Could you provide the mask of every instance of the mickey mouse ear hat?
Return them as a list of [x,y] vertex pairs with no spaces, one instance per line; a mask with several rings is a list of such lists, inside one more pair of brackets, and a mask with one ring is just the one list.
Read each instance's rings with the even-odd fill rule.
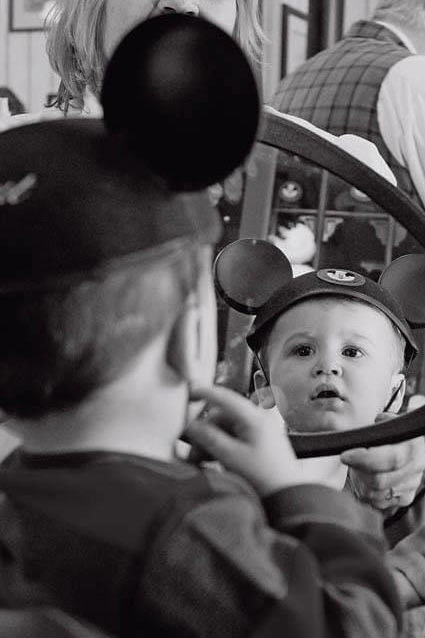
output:
[[255,319],[247,338],[248,345],[257,355],[274,322],[291,307],[305,300],[322,296],[348,297],[370,304],[385,314],[401,332],[406,342],[405,356],[407,366],[419,351],[410,327],[425,327],[425,292],[417,294],[425,289],[425,255],[408,255],[395,260],[382,274],[379,284],[355,272],[341,269],[326,268],[293,278],[290,263],[279,249],[267,241],[252,239],[241,239],[225,247],[217,257],[214,269],[217,291],[231,307],[245,314],[256,314]]
[[256,81],[247,59],[234,39],[217,26],[200,18],[171,12],[140,23],[123,40],[117,48],[106,70],[101,97],[106,125],[110,132],[123,134],[138,155],[144,159],[153,171],[165,178],[172,188],[182,190],[197,190],[223,179],[245,160],[255,139],[259,120],[260,104]]
[[[171,186],[206,186],[237,168],[254,141],[258,119],[258,96],[253,75],[242,51],[221,29],[200,19],[180,15],[159,17],[145,22],[128,35],[113,57],[107,71],[103,96],[107,127],[101,120],[86,118],[57,119],[11,129],[0,134],[0,293],[32,290],[60,286],[89,276],[94,277],[109,269],[150,259],[175,246],[182,240],[214,243],[222,230],[218,213],[211,207],[206,191],[178,192]],[[209,148],[202,148],[202,155],[184,161],[188,151],[183,141],[201,139],[219,128],[223,143],[222,152],[211,159],[213,166],[203,160],[209,153]],[[233,138],[234,114],[241,108],[243,95],[247,100],[243,111],[248,114],[249,126]],[[223,56],[216,59],[216,51],[228,52],[231,58],[231,68],[242,72],[237,89],[231,84]],[[177,138],[167,135],[175,124],[183,134],[176,149]],[[164,159],[164,164],[156,166],[153,144]],[[154,111],[164,97],[166,106],[160,115]],[[205,42],[215,54],[206,59]],[[219,94],[221,100],[207,92],[213,86]],[[225,105],[233,116],[226,120]],[[130,77],[136,70],[135,86]],[[180,80],[184,80],[181,89],[177,90]]]

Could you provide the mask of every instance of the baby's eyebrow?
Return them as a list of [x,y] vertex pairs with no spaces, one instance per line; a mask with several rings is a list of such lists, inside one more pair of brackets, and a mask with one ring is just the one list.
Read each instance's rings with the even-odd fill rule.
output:
[[305,338],[309,338],[310,339],[315,338],[315,336],[313,332],[309,331],[299,331],[301,332],[297,332],[291,333],[288,337],[287,335],[283,335],[283,337],[285,341],[289,341],[293,339]]
[[[310,331],[300,331],[298,332],[294,332],[289,335],[283,335],[282,340],[285,344],[292,342],[293,340],[306,339],[313,340],[318,338],[314,332]],[[354,332],[350,330],[342,334],[341,339],[348,342],[352,340],[366,342],[373,346],[375,345],[374,341],[366,335],[362,333]]]
[[361,333],[355,332],[348,332],[346,338],[350,339],[354,339],[358,340],[365,341],[372,345],[376,345],[375,344],[374,340],[373,340],[367,336]]

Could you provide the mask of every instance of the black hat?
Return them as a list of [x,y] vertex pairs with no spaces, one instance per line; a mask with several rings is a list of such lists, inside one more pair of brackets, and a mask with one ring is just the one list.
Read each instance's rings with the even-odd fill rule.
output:
[[[231,173],[245,157],[254,142],[259,116],[259,101],[254,77],[243,52],[232,39],[219,28],[201,19],[178,15],[153,18],[136,27],[118,47],[108,67],[102,96],[107,127],[99,120],[76,118],[42,122],[6,131],[0,135],[0,292],[55,286],[122,264],[158,256],[160,247],[195,241],[210,243],[217,242],[221,229],[218,213],[210,204],[206,191],[186,193],[176,191],[200,189]],[[219,130],[222,154],[203,146],[203,138],[217,137]],[[233,73],[240,72],[236,89],[224,71],[230,59]],[[220,52],[218,66],[206,55],[205,44]],[[189,162],[183,158],[195,148],[203,156],[212,152],[211,162],[192,155]],[[125,82],[130,70],[138,79],[133,87]],[[121,90],[125,87],[134,93],[129,105]],[[184,81],[180,88],[180,67],[185,69]],[[179,148],[175,148],[177,139],[172,130],[181,135]],[[214,87],[215,99],[207,92]]]
[[299,276],[293,279],[276,291],[263,307],[259,311],[247,339],[248,344],[254,352],[258,353],[265,334],[277,318],[283,314],[291,307],[305,300],[322,296],[347,297],[372,305],[386,315],[401,332],[406,341],[405,358],[407,365],[416,356],[418,349],[409,326],[405,318],[401,307],[397,300],[386,290],[382,286],[358,273],[341,269],[326,268],[315,272],[310,272]]
[[172,12],[141,22],[119,44],[106,69],[101,96],[106,125],[109,131],[125,135],[137,154],[144,159],[153,170],[164,177],[173,187],[183,190],[197,190],[225,178],[245,160],[255,140],[259,119],[260,103],[256,80],[248,60],[232,37],[213,23],[198,17]]
[[313,297],[326,296],[340,296],[349,297],[370,304],[385,314],[401,332],[406,341],[405,354],[406,366],[419,351],[410,327],[423,327],[425,323],[425,310],[422,297],[417,291],[424,288],[425,278],[425,254],[406,255],[394,261],[382,274],[379,284],[358,273],[338,268],[326,268],[293,278],[290,264],[283,253],[268,241],[254,239],[240,239],[225,247],[217,257],[214,268],[217,291],[229,305],[240,312],[257,315],[247,337],[247,343],[257,355],[274,321],[292,306]]
[[0,134],[0,292],[54,285],[111,267],[123,261],[146,259],[158,247],[181,238],[211,243],[217,240],[221,226],[217,213],[211,206],[205,192],[182,194],[173,192],[130,151],[122,138],[106,135],[102,121],[88,118],[67,118],[14,128]]

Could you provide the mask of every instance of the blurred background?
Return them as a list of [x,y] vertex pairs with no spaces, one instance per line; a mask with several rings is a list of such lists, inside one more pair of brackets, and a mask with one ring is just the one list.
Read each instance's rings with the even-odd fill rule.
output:
[[[370,17],[377,0],[263,0],[262,12],[264,28],[268,38],[264,53],[265,66],[263,82],[266,101],[271,97],[280,78],[293,69],[303,60],[337,40],[346,29],[357,19]],[[29,112],[36,111],[54,95],[59,81],[50,69],[44,48],[44,37],[42,31],[43,17],[49,10],[50,0],[0,0],[0,86],[7,86],[11,88]]]

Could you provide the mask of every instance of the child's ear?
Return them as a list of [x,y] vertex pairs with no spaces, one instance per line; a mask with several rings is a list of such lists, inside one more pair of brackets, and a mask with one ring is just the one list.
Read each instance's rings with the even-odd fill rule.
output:
[[184,307],[177,318],[169,336],[167,350],[167,363],[180,378],[184,379],[190,383],[199,378],[201,362],[199,354],[200,347],[199,343],[200,323],[201,318],[199,308],[196,303],[188,302]]
[[399,373],[393,376],[392,385],[391,396],[395,396],[393,400],[390,407],[390,411],[396,414],[400,411],[403,401],[406,389],[406,379],[404,374]]
[[264,374],[263,370],[257,370],[254,374],[254,384],[259,405],[265,409],[269,409],[274,408],[276,404],[274,396],[271,388],[267,379]]

